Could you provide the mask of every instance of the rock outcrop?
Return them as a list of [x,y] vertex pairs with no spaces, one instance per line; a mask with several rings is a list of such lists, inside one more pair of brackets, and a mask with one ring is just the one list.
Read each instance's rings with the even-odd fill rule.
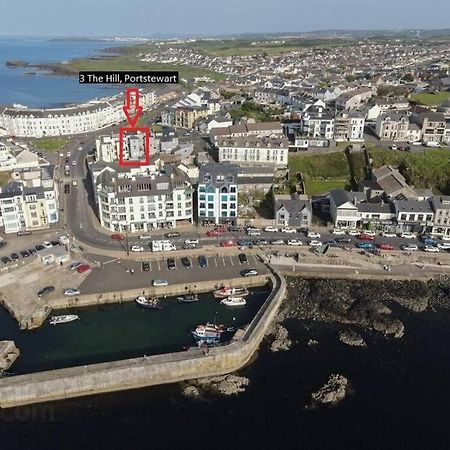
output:
[[349,385],[347,378],[341,375],[337,374],[332,374],[325,385],[321,387],[318,391],[311,394],[313,404],[335,404],[337,403],[346,397],[348,391]]
[[348,330],[350,331],[342,331],[339,333],[339,337],[340,341],[350,346],[364,347],[366,346],[366,342],[364,340],[361,335],[360,335],[354,331]]
[[276,330],[274,334],[275,338],[270,347],[271,351],[275,352],[282,351],[286,351],[290,349],[292,342],[289,338],[288,332],[286,328],[279,324],[276,325]]
[[237,394],[245,391],[245,387],[249,385],[250,379],[232,374],[228,375],[209,377],[192,380],[189,385],[185,386],[183,389],[183,394],[192,398],[200,397],[203,393],[214,393],[228,396]]

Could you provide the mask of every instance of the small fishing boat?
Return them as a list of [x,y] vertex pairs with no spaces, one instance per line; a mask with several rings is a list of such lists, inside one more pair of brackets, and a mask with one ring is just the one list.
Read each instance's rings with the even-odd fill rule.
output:
[[62,315],[58,316],[52,316],[49,323],[52,325],[54,325],[72,322],[72,321],[79,320],[79,316],[77,315]]
[[222,287],[221,289],[214,291],[214,293],[213,294],[215,298],[222,299],[226,298],[230,296],[235,296],[244,297],[250,294],[247,288],[242,288]]
[[221,302],[220,303],[226,306],[244,306],[246,305],[246,301],[244,298],[236,296],[230,296],[225,299],[221,300]]
[[198,295],[196,294],[188,294],[181,296],[177,297],[177,301],[183,303],[190,303],[199,301]]
[[154,297],[148,298],[144,296],[140,296],[135,299],[136,303],[141,306],[145,308],[154,309],[161,309],[160,300],[156,297]]
[[221,335],[227,328],[223,325],[219,325],[208,323],[204,325],[199,325],[191,332],[195,338],[199,340],[212,341],[219,340]]

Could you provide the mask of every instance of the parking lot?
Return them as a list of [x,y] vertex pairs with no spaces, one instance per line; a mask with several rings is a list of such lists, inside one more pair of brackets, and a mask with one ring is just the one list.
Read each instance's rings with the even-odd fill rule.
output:
[[[183,267],[181,257],[174,257],[176,268],[172,270],[168,270],[167,258],[171,259],[170,255],[164,258],[139,261],[118,261],[114,259],[109,260],[96,258],[102,262],[102,266],[94,268],[90,276],[81,284],[80,289],[82,294],[113,291],[134,288],[147,287],[151,285],[152,280],[159,279],[167,280],[169,284],[188,283],[215,280],[220,284],[221,280],[241,277],[241,273],[244,269],[255,268],[259,274],[268,273],[267,269],[262,263],[257,255],[247,254],[247,263],[241,263],[237,255],[222,255],[206,256],[207,267],[200,267],[198,257],[189,257],[191,264],[190,268]],[[91,254],[89,258],[95,258]],[[142,266],[148,264],[147,268]]]

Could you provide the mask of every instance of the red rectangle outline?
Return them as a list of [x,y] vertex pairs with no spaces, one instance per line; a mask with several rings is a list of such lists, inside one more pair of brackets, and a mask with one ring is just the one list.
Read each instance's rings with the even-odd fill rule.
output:
[[[119,130],[119,165],[125,167],[138,167],[150,165],[150,130],[148,127],[144,128],[134,127],[120,127]],[[145,160],[124,160],[124,137],[127,132],[141,132],[145,134],[144,141],[144,148]]]

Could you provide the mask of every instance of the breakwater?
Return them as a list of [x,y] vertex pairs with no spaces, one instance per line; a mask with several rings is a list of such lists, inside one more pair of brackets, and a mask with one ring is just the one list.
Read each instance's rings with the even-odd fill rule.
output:
[[180,352],[70,368],[17,376],[0,380],[0,407],[5,408],[22,405],[135,388],[175,382],[195,378],[225,374],[237,370],[248,362],[258,347],[278,309],[286,291],[286,282],[278,272],[271,270],[271,275],[264,278],[270,282],[272,289],[269,296],[253,320],[245,330],[238,330],[231,343],[225,346],[213,348],[206,354],[197,349]]

